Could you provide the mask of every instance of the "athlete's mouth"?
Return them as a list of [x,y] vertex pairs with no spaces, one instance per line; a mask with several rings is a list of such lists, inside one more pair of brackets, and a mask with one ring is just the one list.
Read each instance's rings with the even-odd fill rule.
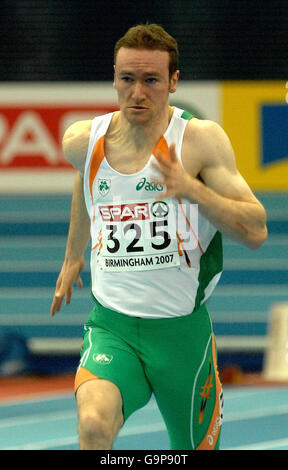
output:
[[149,109],[147,107],[141,106],[131,106],[128,108],[132,109],[141,110]]

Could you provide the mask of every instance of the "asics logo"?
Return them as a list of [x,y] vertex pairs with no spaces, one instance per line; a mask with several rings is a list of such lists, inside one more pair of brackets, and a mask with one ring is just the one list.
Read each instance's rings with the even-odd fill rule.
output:
[[136,186],[136,190],[139,191],[142,189],[143,189],[146,191],[163,191],[163,185],[149,182],[144,176],[138,183]]

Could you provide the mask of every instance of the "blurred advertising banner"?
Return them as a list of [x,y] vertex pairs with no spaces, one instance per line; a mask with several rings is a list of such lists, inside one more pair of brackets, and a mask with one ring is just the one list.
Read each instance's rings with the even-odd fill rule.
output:
[[28,109],[24,106],[6,107],[0,107],[0,124],[2,140],[1,144],[0,169],[11,168],[35,168],[62,169],[70,166],[62,154],[61,147],[61,141],[65,130],[73,121],[81,119],[88,119],[98,114],[108,112],[113,110],[112,106],[102,106],[100,105],[92,107],[83,106],[79,107],[75,106],[71,107],[53,105],[55,106],[44,105],[40,106],[34,105]]
[[106,113],[118,109],[113,94],[109,93],[107,86],[103,85],[99,94],[99,87],[91,84],[71,86],[64,84],[9,84],[0,86],[0,189],[1,193],[62,192],[70,192],[73,187],[75,172],[62,153],[62,139],[65,131],[74,121],[90,119],[97,115]]
[[[0,84],[0,192],[71,192],[76,172],[65,159],[63,155],[61,145],[63,135],[68,126],[78,120],[92,119],[94,116],[117,110],[117,95],[112,83],[106,83],[56,84]],[[184,108],[201,118],[213,120],[222,125],[230,138],[234,149],[239,170],[254,191],[288,191],[288,89],[286,81],[264,81],[180,82],[176,93],[170,95],[170,104]]]
[[[91,119],[100,114],[104,114],[118,109],[116,93],[112,83],[50,84],[9,84],[0,86],[0,192],[18,193],[45,192],[70,192],[73,186],[75,171],[65,159],[62,150],[61,145],[64,132],[72,123],[81,120]],[[218,120],[218,107],[219,85],[215,83],[182,83],[175,95],[171,95],[175,100],[175,104],[193,112],[200,116],[204,116],[214,120]]]
[[286,81],[246,81],[244,82],[223,82],[221,87],[222,93],[222,125],[232,141],[236,156],[238,169],[253,189],[257,191],[288,191],[288,90]]
[[[25,83],[5,84],[0,85],[0,192],[68,192],[72,190],[75,174],[73,169],[63,156],[61,145],[63,135],[68,126],[78,120],[92,119],[94,116],[117,110],[117,94],[111,82],[74,84],[66,83],[57,84]],[[229,136],[235,151],[238,168],[254,191],[288,191],[288,85],[283,81],[264,81],[202,82],[180,82],[176,93],[170,96],[170,103],[183,108],[202,118],[215,121],[222,125]]]

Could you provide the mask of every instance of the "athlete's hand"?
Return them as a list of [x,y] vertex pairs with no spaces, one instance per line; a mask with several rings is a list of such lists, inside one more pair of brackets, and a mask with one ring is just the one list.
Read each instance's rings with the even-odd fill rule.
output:
[[167,186],[165,191],[159,195],[158,199],[161,199],[170,197],[175,197],[179,198],[184,197],[188,198],[190,189],[193,183],[193,179],[187,172],[180,163],[177,156],[174,143],[172,143],[169,148],[169,159],[165,158],[159,153],[155,154],[159,165],[152,165],[162,174],[162,180],[157,181],[157,183]]
[[51,316],[54,316],[56,312],[61,309],[62,301],[65,296],[65,303],[66,305],[70,304],[72,296],[74,282],[80,289],[83,285],[80,275],[83,270],[84,266],[84,258],[79,259],[81,260],[71,262],[65,260],[57,280],[55,292],[50,311]]

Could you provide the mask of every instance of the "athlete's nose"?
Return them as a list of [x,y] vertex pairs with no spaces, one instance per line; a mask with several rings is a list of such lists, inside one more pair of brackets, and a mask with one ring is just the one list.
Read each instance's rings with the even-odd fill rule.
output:
[[136,104],[138,104],[142,102],[145,98],[145,94],[144,87],[140,82],[136,82],[133,87],[132,97],[134,100]]

